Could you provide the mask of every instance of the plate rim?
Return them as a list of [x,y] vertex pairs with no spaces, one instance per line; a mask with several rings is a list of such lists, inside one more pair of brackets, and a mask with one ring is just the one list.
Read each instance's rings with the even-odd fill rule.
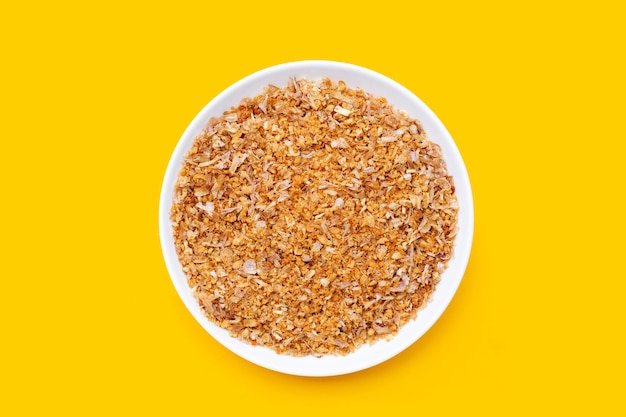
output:
[[[360,371],[387,361],[417,342],[439,319],[452,301],[465,274],[473,242],[474,228],[474,206],[472,190],[467,169],[456,143],[439,118],[418,96],[394,80],[368,68],[345,62],[322,60],[303,60],[279,64],[261,69],[235,82],[211,99],[194,117],[178,140],[168,162],[160,191],[159,208],[159,239],[168,274],[180,298],[189,312],[205,331],[227,349],[246,360],[267,369],[282,373],[300,376],[336,376]],[[459,208],[459,225],[463,214],[463,242],[455,241],[453,256],[448,265],[454,260],[457,269],[454,280],[444,294],[445,298],[436,304],[437,309],[433,310],[433,298],[438,298],[438,290],[449,269],[445,270],[430,301],[418,311],[417,318],[404,325],[391,340],[396,339],[411,323],[419,320],[420,313],[430,306],[431,310],[427,320],[422,317],[418,332],[401,343],[392,343],[382,339],[371,345],[364,345],[348,355],[327,355],[320,358],[313,356],[303,357],[279,354],[267,347],[254,346],[229,335],[226,330],[209,321],[201,311],[186,282],[175,278],[184,272],[170,242],[173,238],[169,216],[173,196],[175,180],[182,165],[182,161],[197,133],[203,129],[211,116],[217,115],[240,102],[242,98],[256,95],[262,91],[253,92],[240,96],[231,94],[246,86],[258,84],[262,87],[268,85],[259,82],[273,75],[289,73],[296,77],[320,78],[333,71],[348,72],[365,75],[366,84],[374,83],[388,87],[392,87],[407,100],[418,107],[428,117],[428,124],[434,126],[445,142],[444,156],[450,172],[449,157],[455,160],[454,167],[461,172],[454,172],[455,192],[463,192],[465,204]],[[359,351],[364,352],[360,361],[351,360]],[[394,108],[404,109],[390,100]],[[411,117],[416,118],[423,124],[423,120],[409,113]],[[372,90],[359,85],[365,92]],[[433,142],[442,146],[439,138]],[[425,128],[430,140],[429,129]],[[375,354],[367,356],[374,349]],[[356,87],[346,82],[352,88]]]

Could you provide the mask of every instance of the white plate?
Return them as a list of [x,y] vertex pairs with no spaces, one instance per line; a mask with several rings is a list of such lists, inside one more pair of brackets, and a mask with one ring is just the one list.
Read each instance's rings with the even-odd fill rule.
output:
[[[378,364],[396,355],[418,340],[438,319],[451,301],[464,275],[471,249],[474,223],[473,202],[467,170],[457,147],[449,133],[434,113],[414,94],[396,82],[374,71],[350,64],[327,61],[302,61],[278,65],[257,72],[235,83],[210,101],[193,120],[183,134],[168,164],[160,196],[159,223],[161,245],[166,264],[173,283],[184,304],[203,328],[220,343],[239,356],[260,366],[283,373],[306,376],[325,376],[345,374],[365,369]],[[230,107],[238,105],[242,99],[260,94],[268,84],[286,86],[290,77],[313,79],[327,77],[336,81],[343,80],[350,88],[359,88],[376,96],[383,96],[396,108],[405,110],[410,116],[420,121],[430,140],[440,145],[450,173],[453,177],[459,205],[458,232],[454,248],[454,254],[442,276],[429,303],[419,311],[416,319],[404,325],[393,339],[364,346],[347,356],[297,357],[276,353],[267,347],[254,347],[230,336],[225,330],[213,324],[204,316],[188,285],[175,251],[169,214],[172,202],[175,182],[184,157],[211,116],[219,116]]]

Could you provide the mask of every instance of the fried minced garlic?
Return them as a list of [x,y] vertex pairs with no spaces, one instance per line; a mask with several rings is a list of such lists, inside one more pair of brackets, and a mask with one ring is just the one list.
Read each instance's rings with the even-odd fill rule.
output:
[[458,210],[454,187],[438,145],[429,140],[419,122],[391,106],[385,99],[345,85],[344,81],[292,79],[285,89],[270,85],[258,96],[246,99],[217,118],[212,118],[189,150],[177,180],[171,214],[176,250],[191,288],[207,318],[246,343],[266,346],[282,354],[304,355],[348,354],[363,345],[394,336],[403,325],[416,317],[417,311],[428,299],[452,255]]

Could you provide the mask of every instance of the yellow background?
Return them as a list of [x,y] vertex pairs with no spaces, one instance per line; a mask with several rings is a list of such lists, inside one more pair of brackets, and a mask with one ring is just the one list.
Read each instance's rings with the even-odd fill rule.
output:
[[[16,2],[0,5],[0,216],[1,222],[0,309],[0,415],[137,415],[162,413],[174,415],[448,415],[572,414],[624,415],[625,372],[624,173],[625,146],[624,11],[607,2],[417,2],[306,1],[173,3],[166,7],[157,2]],[[266,66],[302,59],[327,59],[349,62],[376,70],[407,86],[432,108],[455,138],[469,171],[475,199],[475,239],[468,270],[454,300],[436,325],[412,347],[384,364],[355,374],[326,378],[293,377],[269,371],[240,359],[213,340],[186,311],[169,278],[159,249],[157,216],[160,187],[169,157],[187,124],[210,99],[235,81]]]

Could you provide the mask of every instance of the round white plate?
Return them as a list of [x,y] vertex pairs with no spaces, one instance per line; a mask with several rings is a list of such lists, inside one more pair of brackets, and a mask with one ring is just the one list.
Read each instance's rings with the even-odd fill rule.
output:
[[[365,369],[378,364],[396,355],[418,340],[438,319],[451,301],[463,277],[469,258],[472,243],[474,222],[473,201],[467,170],[456,145],[449,133],[434,113],[417,97],[402,85],[374,71],[350,64],[328,61],[300,61],[274,66],[257,72],[233,84],[208,103],[193,120],[181,137],[168,164],[160,195],[159,220],[160,239],[166,265],[174,285],[184,304],[201,326],[220,343],[239,356],[260,366],[283,373],[305,376],[325,376],[345,374]],[[226,110],[239,104],[242,99],[260,94],[267,85],[286,86],[290,77],[316,79],[327,77],[335,81],[343,80],[350,88],[359,88],[376,96],[383,96],[396,108],[404,110],[412,117],[420,121],[430,140],[440,145],[450,174],[453,178],[459,205],[458,232],[456,237],[453,256],[443,274],[429,303],[418,311],[417,318],[403,326],[395,337],[388,341],[384,340],[360,348],[347,356],[297,357],[276,353],[267,347],[255,347],[230,336],[227,331],[210,322],[202,312],[188,285],[175,251],[169,212],[172,204],[175,182],[184,158],[195,138],[202,130],[211,117],[220,115]]]

